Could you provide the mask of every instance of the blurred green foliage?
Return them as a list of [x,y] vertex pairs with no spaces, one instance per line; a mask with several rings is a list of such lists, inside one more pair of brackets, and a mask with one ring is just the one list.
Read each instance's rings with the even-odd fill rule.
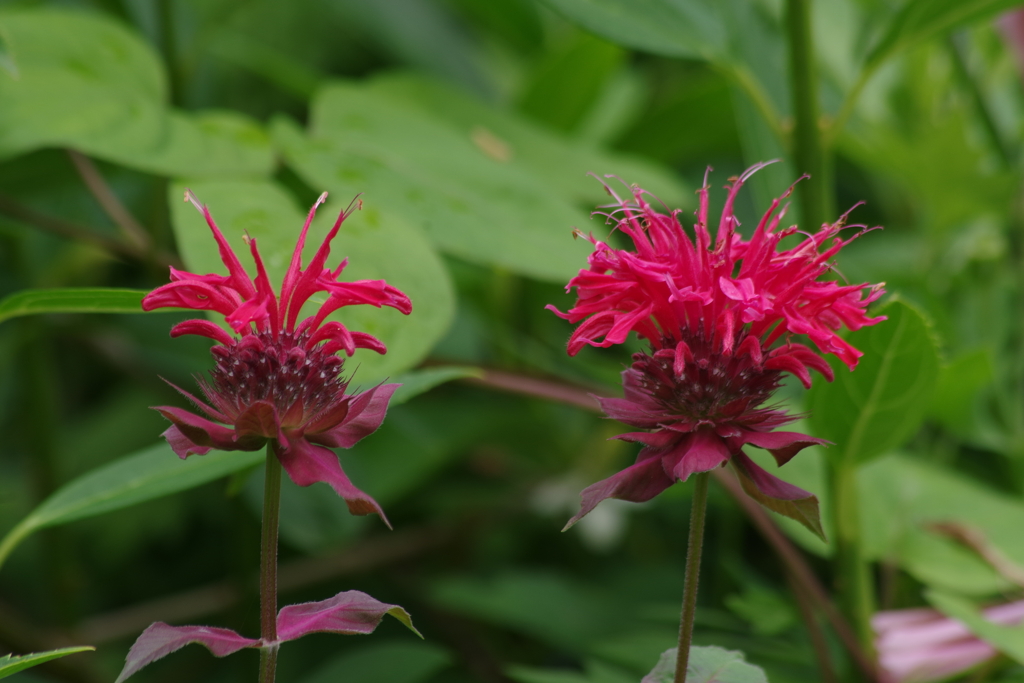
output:
[[[675,642],[690,488],[678,485],[647,505],[604,503],[567,535],[556,533],[577,506],[579,489],[621,467],[634,455],[614,425],[577,406],[501,392],[480,367],[611,394],[631,349],[586,349],[572,360],[563,351],[570,327],[542,308],[571,302],[563,287],[590,251],[571,229],[608,236],[603,219],[588,214],[607,197],[600,183],[637,183],[688,213],[709,164],[713,205],[721,206],[725,179],[758,160],[783,158],[757,175],[737,205],[746,230],[803,170],[793,165],[793,123],[782,0],[214,0],[0,0],[0,531],[18,536],[0,576],[0,650],[22,653],[87,642],[99,648],[20,673],[17,681],[112,681],[133,638],[152,620],[217,624],[255,635],[260,475],[248,453],[179,462],[159,440],[164,421],[147,406],[181,401],[159,378],[187,387],[211,365],[207,342],[166,335],[182,312],[124,315],[139,292],[166,282],[168,264],[208,273],[220,265],[206,226],[180,196],[187,186],[205,201],[237,250],[245,233],[257,238],[273,279],[284,269],[307,208],[327,190],[311,243],[357,194],[364,203],[334,245],[351,278],[385,278],[411,295],[415,312],[354,311],[343,319],[384,339],[387,356],[360,351],[349,363],[357,386],[400,377],[410,386],[379,432],[341,457],[351,480],[382,502],[397,530],[351,515],[329,488],[284,486],[282,505],[282,602],[299,602],[354,588],[407,608],[428,640],[419,643],[387,623],[371,638],[313,635],[282,649],[280,681],[615,683],[639,680]],[[993,22],[1014,1],[816,0],[813,26],[827,176],[828,220],[860,201],[849,222],[881,226],[843,249],[836,277],[888,284],[887,323],[850,334],[866,355],[855,375],[838,366],[836,383],[783,387],[783,400],[835,447],[800,453],[780,475],[818,495],[829,539],[837,529],[828,469],[849,460],[861,551],[881,609],[935,604],[1010,655],[985,681],[1020,680],[1019,633],[979,626],[974,603],[1018,597],[1022,589],[973,551],[935,530],[935,521],[967,524],[1011,562],[1024,567],[1024,247],[1021,201],[1024,104],[1020,55]],[[722,489],[713,487],[695,643],[742,651],[776,683],[824,680],[780,563],[750,521]],[[193,647],[141,671],[138,681],[250,681],[256,656],[216,659]],[[827,546],[792,521],[776,517],[826,586],[836,577]],[[830,631],[825,646],[841,673],[853,666]]]

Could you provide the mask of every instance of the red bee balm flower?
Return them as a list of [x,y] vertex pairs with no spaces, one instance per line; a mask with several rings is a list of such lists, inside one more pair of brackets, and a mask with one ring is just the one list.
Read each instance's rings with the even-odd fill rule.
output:
[[[323,193],[308,214],[278,296],[273,291],[254,239],[245,238],[256,264],[256,278],[251,280],[207,210],[189,190],[184,197],[202,212],[218,244],[228,275],[198,275],[171,268],[171,282],[147,294],[141,305],[146,311],[169,306],[220,312],[240,338],[235,338],[209,320],[187,320],[172,328],[171,337],[194,333],[219,342],[211,350],[217,362],[209,380],[197,380],[209,404],[175,386],[210,419],[176,407],[156,407],[172,424],[163,435],[181,459],[193,454],[204,455],[212,449],[253,451],[269,442],[286,472],[297,485],[307,486],[319,481],[329,484],[346,502],[352,514],[376,513],[388,523],[378,503],[351,483],[330,447],[350,447],[380,426],[397,383],[381,385],[358,394],[345,394],[349,380],[342,379],[343,360],[336,354],[342,350],[350,357],[358,347],[386,353],[385,345],[369,334],[350,331],[338,321],[323,322],[328,315],[343,306],[358,304],[393,307],[408,315],[412,304],[407,296],[383,280],[337,281],[348,260],[343,260],[334,271],[324,268],[332,240],[353,208],[343,211],[304,271],[300,262],[309,224],[328,194]],[[315,314],[298,322],[301,307],[318,291],[328,295]]]
[[834,354],[853,370],[861,353],[837,335],[843,325],[853,330],[885,320],[866,316],[866,307],[883,294],[882,285],[844,285],[818,278],[831,270],[830,260],[847,242],[837,238],[847,215],[788,250],[779,251],[779,241],[798,232],[796,227],[777,229],[786,209],[776,212],[793,187],[770,205],[748,242],[737,235],[733,203],[742,185],[763,163],[732,180],[713,247],[708,227],[708,187],[700,190],[694,242],[680,225],[678,210],[669,215],[657,213],[645,199],[645,191],[634,187],[628,200],[618,198],[610,217],[634,243],[635,251],[619,250],[588,236],[595,248],[586,268],[568,283],[578,294],[576,305],[565,314],[548,305],[560,317],[579,324],[567,343],[570,356],[587,344],[601,348],[623,343],[632,330],[651,344],[651,353],[635,353],[632,366],[623,372],[624,398],[598,398],[607,416],[641,429],[616,438],[644,444],[634,465],[582,491],[582,507],[567,528],[609,497],[638,502],[649,500],[677,481],[685,481],[692,473],[708,471],[731,460],[746,491],[767,507],[796,518],[820,535],[816,497],[767,473],[744,454],[741,446],[749,444],[769,450],[781,467],[807,445],[827,443],[800,433],[771,430],[795,420],[780,409],[763,406],[779,385],[783,372],[793,373],[807,388],[811,385],[810,368],[833,380],[829,363],[809,348],[790,340],[791,334],[807,335],[820,352]]

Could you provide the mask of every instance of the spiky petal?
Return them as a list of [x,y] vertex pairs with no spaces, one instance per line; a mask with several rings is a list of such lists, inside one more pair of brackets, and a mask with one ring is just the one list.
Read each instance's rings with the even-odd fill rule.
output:
[[[845,240],[839,237],[848,215],[812,234],[800,233],[796,227],[780,228],[790,190],[770,205],[748,241],[739,236],[733,207],[740,188],[763,163],[732,179],[714,240],[708,226],[709,200],[707,181],[699,193],[699,206],[692,238],[680,222],[680,211],[657,213],[644,191],[634,186],[625,200],[607,188],[617,201],[606,216],[633,241],[634,250],[616,249],[590,235],[594,248],[588,266],[569,282],[567,290],[576,289],[577,301],[567,313],[547,307],[573,324],[579,323],[567,343],[570,356],[586,345],[605,347],[623,343],[632,331],[650,344],[650,352],[635,354],[632,366],[623,373],[624,399],[600,399],[608,416],[642,430],[617,437],[645,444],[633,466],[583,491],[581,511],[566,526],[570,526],[608,496],[638,502],[652,498],[673,483],[718,466],[741,454],[746,443],[769,450],[781,466],[807,445],[826,443],[803,434],[772,431],[794,419],[778,408],[766,405],[787,371],[809,388],[813,369],[831,381],[833,371],[821,354],[833,354],[852,370],[862,353],[840,337],[842,328],[854,330],[885,320],[867,316],[867,306],[883,295],[882,285],[844,285],[828,278],[834,255],[868,228]],[[818,507],[813,495],[777,479],[747,460],[736,471],[749,492],[773,509],[787,510],[820,535],[820,525],[807,519],[807,512]],[[799,233],[805,238],[791,249],[780,249],[781,240]],[[792,339],[796,334],[809,338],[818,352]]]
[[[171,268],[171,282],[149,293],[142,302],[145,311],[168,306],[221,313],[237,337],[208,320],[187,320],[173,327],[170,335],[197,334],[216,341],[211,350],[217,363],[209,378],[199,382],[205,401],[179,389],[206,417],[173,406],[156,407],[172,424],[163,435],[181,458],[218,450],[257,450],[272,442],[273,450],[294,482],[304,487],[319,481],[327,483],[345,499],[352,514],[376,513],[388,523],[378,503],[351,483],[329,447],[350,447],[380,426],[396,384],[380,385],[358,394],[348,394],[341,353],[351,356],[359,347],[385,353],[384,343],[369,334],[353,331],[326,316],[341,307],[360,304],[392,307],[407,315],[413,306],[407,296],[383,280],[339,281],[347,259],[332,270],[325,267],[333,240],[353,207],[343,211],[307,266],[302,267],[302,252],[316,209],[326,200],[325,192],[311,208],[278,293],[274,293],[255,240],[246,238],[257,273],[251,280],[206,207],[189,191],[185,197],[205,216],[229,275],[195,274]],[[328,294],[312,316],[299,320],[301,309],[316,293]]]

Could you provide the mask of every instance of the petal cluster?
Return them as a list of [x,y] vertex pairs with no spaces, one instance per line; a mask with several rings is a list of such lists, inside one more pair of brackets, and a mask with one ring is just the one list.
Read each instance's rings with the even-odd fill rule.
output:
[[[747,241],[739,233],[733,205],[742,186],[763,163],[732,179],[714,238],[709,227],[709,195],[706,181],[699,193],[699,206],[691,237],[680,221],[680,211],[658,213],[643,190],[634,186],[625,200],[608,189],[617,202],[606,215],[633,242],[633,249],[620,249],[589,236],[595,248],[588,266],[569,282],[567,290],[576,289],[577,301],[567,312],[547,307],[571,323],[579,323],[567,343],[570,356],[586,346],[607,347],[625,342],[632,331],[649,343],[651,352],[635,354],[632,366],[623,373],[625,396],[621,399],[599,399],[608,416],[643,430],[618,437],[644,444],[635,465],[583,491],[583,506],[569,526],[606,497],[646,501],[673,483],[733,460],[744,487],[764,504],[797,518],[820,534],[820,527],[792,509],[818,506],[812,495],[773,477],[743,455],[741,446],[749,444],[769,450],[781,466],[807,445],[824,442],[802,434],[772,430],[793,420],[778,408],[764,407],[787,371],[809,388],[813,369],[831,381],[834,373],[822,354],[833,354],[852,370],[862,353],[839,336],[842,329],[855,330],[885,319],[867,315],[867,306],[883,295],[882,285],[842,284],[829,278],[834,255],[868,228],[845,240],[838,236],[848,215],[810,235],[794,227],[780,228],[786,209],[783,203],[794,187],[772,202]],[[783,250],[782,239],[801,235],[797,245]],[[797,335],[810,339],[815,349],[792,339]]]
[[[341,307],[359,304],[393,307],[405,314],[412,312],[409,297],[383,280],[340,281],[347,259],[333,269],[326,268],[330,245],[352,208],[343,211],[305,269],[301,261],[310,222],[327,195],[323,194],[309,212],[279,291],[274,292],[254,238],[245,238],[255,264],[256,278],[250,278],[209,212],[190,191],[185,196],[202,213],[216,241],[228,274],[195,274],[171,268],[171,282],[146,295],[141,306],[146,310],[172,306],[221,313],[237,337],[204,318],[184,321],[171,329],[171,337],[187,334],[202,335],[218,342],[211,350],[217,363],[209,378],[198,381],[206,401],[178,388],[204,415],[169,406],[156,407],[173,425],[163,434],[180,458],[219,450],[256,450],[269,443],[294,483],[304,486],[320,481],[332,486],[354,514],[383,513],[375,501],[351,483],[330,447],[350,447],[380,426],[389,401],[398,384],[381,385],[357,394],[346,393],[348,383],[342,376],[342,351],[350,357],[359,347],[385,354],[386,346],[372,335],[351,330],[338,321],[326,321],[327,316]],[[312,315],[299,320],[302,309],[316,293],[327,295]]]
[[[550,309],[573,324],[582,321],[570,338],[567,351],[573,356],[585,345],[607,347],[624,342],[630,332],[635,332],[657,349],[677,347],[685,359],[687,341],[699,338],[712,343],[713,351],[726,354],[761,351],[792,334],[807,336],[821,352],[835,354],[852,370],[862,353],[838,336],[842,327],[853,330],[884,320],[867,316],[866,307],[883,294],[882,285],[842,285],[833,280],[818,280],[832,270],[831,258],[866,229],[846,240],[838,237],[848,215],[812,234],[801,233],[805,239],[791,249],[779,250],[780,241],[799,232],[797,227],[779,228],[786,209],[780,205],[793,189],[773,201],[747,241],[736,232],[739,222],[733,211],[737,194],[749,177],[765,164],[748,169],[731,183],[713,243],[708,224],[709,199],[707,184],[701,189],[693,240],[680,223],[680,209],[664,215],[654,210],[643,190],[634,187],[629,199],[621,199],[609,189],[617,201],[608,215],[616,221],[616,228],[631,238],[636,251],[616,249],[589,236],[596,249],[588,259],[590,265],[569,282],[568,289],[576,288],[579,301],[566,314],[549,305]],[[828,373],[820,359],[800,345],[786,344],[771,349],[763,358],[764,367],[792,372],[809,385],[808,367]],[[738,348],[748,336],[756,340],[761,349]]]

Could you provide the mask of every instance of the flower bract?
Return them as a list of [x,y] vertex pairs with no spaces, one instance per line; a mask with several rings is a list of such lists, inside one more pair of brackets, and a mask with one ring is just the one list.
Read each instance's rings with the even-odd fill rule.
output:
[[291,641],[312,633],[332,633],[345,635],[368,634],[374,631],[384,617],[390,615],[397,619],[418,635],[409,615],[402,607],[381,602],[362,592],[353,590],[340,593],[327,600],[286,606],[278,612],[277,621],[278,640],[271,642],[246,638],[231,629],[203,626],[172,626],[162,622],[153,623],[142,633],[130,649],[123,669],[116,682],[120,683],[144,667],[189,644],[201,644],[217,657],[223,657],[246,648],[278,647],[281,643]]
[[[820,535],[816,497],[769,474],[741,451],[747,443],[770,451],[780,467],[806,446],[826,443],[801,433],[775,430],[796,419],[769,402],[786,372],[810,387],[812,369],[831,380],[834,372],[821,354],[833,354],[852,370],[862,354],[839,335],[843,328],[853,330],[885,320],[868,316],[866,307],[883,294],[882,285],[846,284],[824,278],[833,268],[831,260],[850,239],[840,239],[847,215],[809,235],[794,227],[780,228],[789,191],[771,204],[747,241],[738,234],[734,205],[739,190],[761,163],[732,180],[713,240],[709,225],[709,195],[706,181],[699,193],[697,220],[691,236],[680,222],[680,210],[659,214],[644,191],[634,186],[626,198],[617,197],[608,216],[635,247],[621,250],[590,236],[595,252],[566,289],[576,289],[577,301],[566,313],[547,307],[577,326],[567,343],[570,356],[585,346],[607,347],[623,343],[632,331],[651,345],[649,351],[634,354],[632,365],[623,372],[624,398],[598,398],[607,416],[639,429],[616,437],[644,445],[634,465],[582,491],[582,507],[567,528],[609,496],[636,502],[648,501],[673,483],[732,461],[746,491],[767,507],[797,519]],[[803,237],[796,245],[784,250],[779,243],[790,236]],[[797,335],[809,338],[815,349],[792,339]]]
[[[325,192],[310,210],[278,293],[273,290],[254,238],[245,238],[255,264],[256,277],[251,279],[206,208],[188,191],[186,196],[204,216],[218,246],[227,274],[195,274],[171,268],[171,281],[149,293],[141,303],[145,310],[176,307],[221,313],[237,337],[208,319],[186,320],[172,328],[171,337],[187,334],[202,335],[218,343],[211,348],[216,364],[209,377],[198,380],[206,401],[178,388],[205,416],[172,406],[156,407],[173,424],[163,434],[179,457],[219,450],[257,450],[269,443],[291,479],[301,487],[325,481],[344,499],[353,514],[377,513],[387,521],[378,503],[351,483],[330,448],[348,448],[379,427],[397,384],[383,384],[360,393],[348,394],[340,351],[350,356],[360,347],[384,354],[387,347],[375,337],[325,318],[341,307],[359,304],[392,307],[408,315],[412,304],[407,296],[383,280],[339,281],[347,259],[332,269],[325,267],[331,243],[353,208],[343,211],[306,267],[302,267],[302,254],[310,224],[319,205],[327,198]],[[327,295],[313,314],[300,320],[301,309],[315,294]]]

